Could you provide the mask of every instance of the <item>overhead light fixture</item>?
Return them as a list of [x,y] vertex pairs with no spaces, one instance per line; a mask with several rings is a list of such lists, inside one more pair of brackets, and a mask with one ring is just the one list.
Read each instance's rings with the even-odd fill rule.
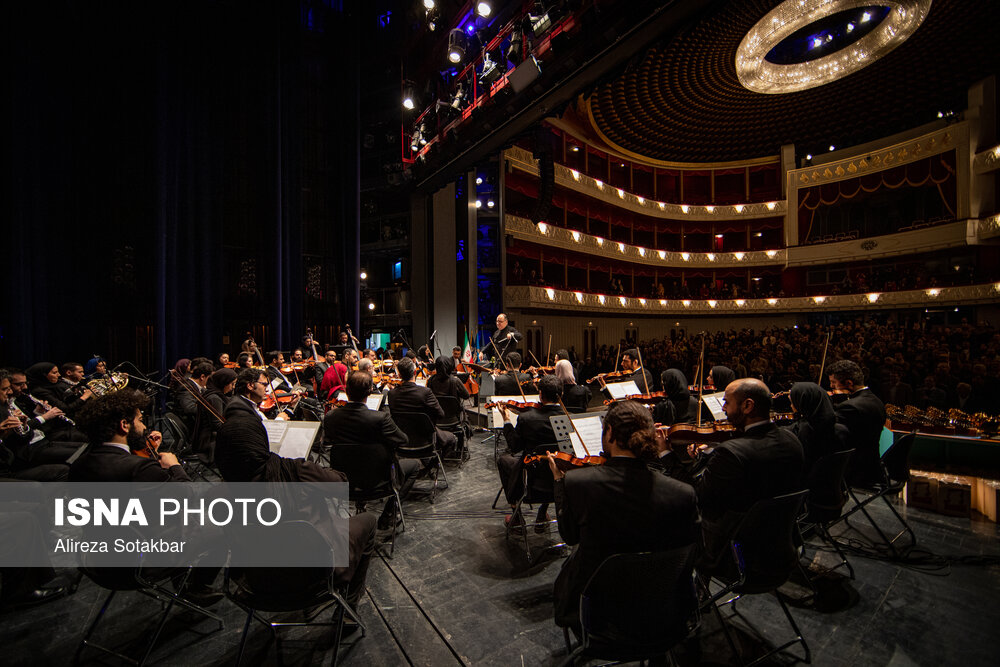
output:
[[464,59],[468,42],[466,35],[460,28],[455,28],[449,33],[448,42],[448,60],[454,64],[459,64]]
[[368,305],[369,312],[370,311],[374,311],[375,309],[375,305],[373,302],[369,302]]
[[414,84],[408,81],[404,83],[402,104],[405,109],[409,110],[413,110],[416,104],[417,98]]
[[422,147],[427,144],[427,137],[430,133],[430,129],[426,120],[421,122],[419,129],[420,134],[419,143]]
[[835,146],[831,144],[829,147],[829,151],[831,151],[831,152],[835,150]]
[[513,29],[510,36],[510,43],[505,55],[508,61],[512,62],[515,66],[521,63],[523,59],[523,33],[520,27]]
[[477,14],[482,17],[485,18],[490,16],[492,12],[492,3],[488,0],[481,0],[476,4]]
[[476,184],[478,185],[482,185],[483,181],[482,177],[477,177],[476,180]]
[[432,8],[427,10],[426,18],[428,27],[430,31],[435,31],[438,24],[440,20],[440,11],[436,8]]
[[425,8],[429,10],[434,8],[435,6],[435,1],[433,0],[423,0],[423,4]]
[[494,209],[495,204],[494,200],[490,199],[487,202],[487,207],[492,209],[493,207]]
[[544,3],[538,2],[533,10],[529,12],[528,17],[532,31],[535,37],[539,37],[551,29],[554,21],[552,8],[548,9],[544,8]]
[[479,84],[487,87],[490,86],[502,76],[503,72],[499,63],[491,58],[489,50],[484,54],[482,68],[479,77]]
[[361,271],[360,274],[360,280],[364,281],[365,280],[367,279],[367,274],[365,271]]
[[421,141],[421,134],[419,128],[414,130],[412,136],[410,146],[412,152],[416,152],[420,149]]
[[450,108],[455,111],[459,110],[464,106],[466,93],[464,83],[459,83],[455,93],[450,104]]

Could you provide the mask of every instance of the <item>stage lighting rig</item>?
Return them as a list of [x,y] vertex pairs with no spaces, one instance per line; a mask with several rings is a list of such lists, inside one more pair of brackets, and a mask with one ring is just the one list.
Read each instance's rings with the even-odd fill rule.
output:
[[448,60],[455,65],[461,63],[465,56],[468,43],[468,39],[463,30],[459,28],[455,28],[449,33],[448,40]]
[[492,59],[489,50],[484,55],[482,67],[479,77],[479,84],[488,88],[502,76],[504,71],[500,63]]

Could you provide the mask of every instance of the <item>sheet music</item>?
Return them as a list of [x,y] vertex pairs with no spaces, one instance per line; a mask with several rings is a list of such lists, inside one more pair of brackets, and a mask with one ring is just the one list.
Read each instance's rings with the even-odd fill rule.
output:
[[572,424],[575,428],[570,433],[570,440],[573,446],[575,456],[579,458],[599,455],[603,448],[602,441],[603,424],[601,415],[597,415],[580,418],[571,418]]
[[634,381],[628,381],[608,384],[604,387],[613,399],[618,400],[624,399],[627,395],[638,395],[643,393],[639,388]]
[[344,390],[340,390],[336,392],[335,396],[335,400],[339,400],[348,401],[348,398]]
[[414,380],[413,380],[416,385],[426,387],[427,383],[427,379],[425,378],[414,378]]
[[281,420],[268,420],[263,422],[268,438],[270,450],[284,458],[303,458],[307,457],[320,426],[320,422],[297,422]]
[[272,391],[279,391],[278,387],[282,384],[283,380],[282,376],[280,374],[276,377],[270,381],[269,385]]
[[[527,394],[523,399],[520,395],[510,396],[494,396],[490,397],[488,402],[513,402],[519,404],[537,402],[540,400],[538,395]],[[495,407],[490,409],[491,425],[492,428],[503,428],[503,419],[499,410]],[[508,409],[508,414],[511,424],[516,426],[518,414],[516,411]]]
[[366,401],[367,409],[374,411],[378,411],[380,408],[385,395],[383,394],[372,394],[367,397]]
[[701,396],[704,403],[710,411],[714,420],[719,421],[727,419],[722,403],[725,393],[725,391],[714,393]]

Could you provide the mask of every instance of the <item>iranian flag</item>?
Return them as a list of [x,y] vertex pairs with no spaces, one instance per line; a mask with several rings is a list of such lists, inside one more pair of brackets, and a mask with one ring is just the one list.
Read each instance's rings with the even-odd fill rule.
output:
[[472,353],[468,331],[465,331],[465,340],[463,348],[462,361],[465,362],[472,362]]

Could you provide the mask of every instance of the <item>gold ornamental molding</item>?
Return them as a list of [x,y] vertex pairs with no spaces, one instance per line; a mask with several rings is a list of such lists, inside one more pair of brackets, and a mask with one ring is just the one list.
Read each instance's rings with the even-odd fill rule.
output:
[[992,239],[1000,237],[1000,214],[986,218],[969,221],[969,231],[970,243]]
[[[558,185],[614,206],[647,216],[674,221],[683,221],[687,220],[703,222],[782,217],[786,214],[787,204],[783,199],[764,203],[753,203],[729,205],[701,205],[673,204],[651,200],[616,187],[560,164],[555,164],[555,181]],[[504,157],[510,167],[537,177],[539,173],[538,163],[531,152],[516,146],[504,150]]]
[[978,175],[991,172],[1000,168],[1000,145],[998,145],[976,154],[973,160],[973,172]]
[[967,286],[933,288],[892,292],[844,295],[755,299],[684,300],[614,296],[530,286],[512,286],[505,288],[504,296],[506,309],[526,309],[597,312],[608,314],[664,316],[716,315],[737,316],[835,311],[879,310],[986,304],[1000,302],[1000,282]]
[[763,251],[723,252],[710,253],[676,252],[644,248],[543,223],[535,224],[531,220],[518,216],[504,215],[504,233],[516,238],[541,245],[569,250],[619,261],[625,261],[650,266],[681,269],[688,268],[723,268],[783,265],[786,261],[786,250],[780,249]]
[[955,149],[968,144],[968,126],[966,121],[945,127],[935,132],[862,155],[858,155],[823,164],[788,171],[788,181],[790,185],[799,188],[840,181],[910,163]]

